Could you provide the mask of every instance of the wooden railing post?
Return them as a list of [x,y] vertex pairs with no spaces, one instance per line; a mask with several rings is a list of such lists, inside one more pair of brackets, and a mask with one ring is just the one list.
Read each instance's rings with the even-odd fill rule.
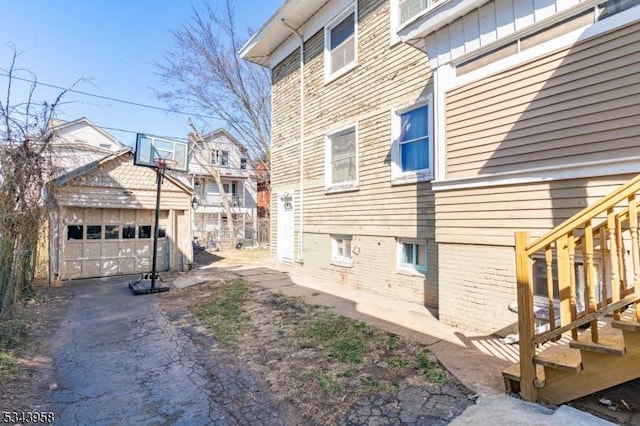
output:
[[571,309],[570,305],[571,299],[571,264],[568,237],[567,235],[563,235],[558,239],[556,247],[557,248],[558,264],[558,279],[560,311],[560,325],[563,326],[571,322]]
[[[592,313],[598,310],[596,299],[595,282],[594,250],[593,229],[591,219],[585,223],[584,232],[584,262],[585,286],[587,312]],[[597,320],[593,320],[591,323],[592,342],[598,343],[598,333]],[[613,274],[613,267],[612,269],[612,276]]]
[[531,261],[526,251],[526,247],[529,240],[529,232],[515,232],[515,238],[516,260],[516,270],[518,313],[519,347],[520,353],[520,391],[523,398],[530,401],[535,401],[537,398],[537,393],[534,384],[536,377],[536,368],[534,362],[535,348],[532,342],[535,331],[533,309],[533,287],[532,278]]
[[[614,208],[607,209],[607,228],[609,243],[609,259],[611,267],[610,275],[611,283],[611,292],[612,304],[620,300],[620,273],[619,269],[616,230],[615,217]],[[620,312],[616,311],[614,314],[614,319],[619,320],[620,318]],[[606,286],[606,280],[601,284]]]

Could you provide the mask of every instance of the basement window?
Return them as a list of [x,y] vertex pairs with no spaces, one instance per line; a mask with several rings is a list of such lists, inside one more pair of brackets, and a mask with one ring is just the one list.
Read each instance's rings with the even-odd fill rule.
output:
[[352,236],[348,235],[332,235],[332,254],[331,263],[335,265],[340,266],[352,267],[353,263],[351,247],[352,240]]

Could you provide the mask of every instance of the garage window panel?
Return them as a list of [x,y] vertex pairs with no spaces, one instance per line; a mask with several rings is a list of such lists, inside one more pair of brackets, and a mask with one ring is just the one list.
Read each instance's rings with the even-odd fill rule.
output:
[[88,225],[87,228],[87,240],[98,240],[102,239],[102,226],[100,225]]
[[160,225],[158,229],[158,237],[161,238],[165,238],[166,236],[166,228],[164,225]]
[[84,227],[83,225],[68,225],[67,234],[67,240],[81,240],[83,239]]
[[108,240],[119,239],[120,237],[120,227],[116,225],[106,225],[105,228],[105,239]]
[[146,239],[151,238],[151,225],[140,225],[138,228],[138,238],[141,239]]
[[135,226],[124,226],[122,230],[123,238],[124,239],[134,239],[135,237],[135,230],[136,230]]

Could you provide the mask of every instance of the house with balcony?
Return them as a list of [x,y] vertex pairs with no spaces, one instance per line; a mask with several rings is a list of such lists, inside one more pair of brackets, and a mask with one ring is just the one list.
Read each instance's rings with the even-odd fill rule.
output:
[[[303,2],[286,1],[239,52],[244,58],[272,69],[272,221],[274,254],[283,265],[353,286],[436,307],[441,321],[488,333],[518,332],[521,361],[504,374],[511,390],[519,389],[525,398],[560,403],[639,376],[639,317],[633,308],[640,297],[640,256],[637,206],[640,123],[640,5],[638,0],[553,0],[549,1],[457,0],[311,0]],[[541,356],[542,345],[568,338],[568,343]]]
[[[229,239],[228,230],[228,221],[233,220],[239,233],[244,236],[244,229],[252,229],[256,228],[257,212],[257,177],[255,169],[246,148],[226,130],[219,129],[202,136],[206,147],[201,151],[193,149],[189,162],[189,177],[195,192],[195,197],[193,205],[193,235],[204,243],[211,237],[219,241]],[[227,197],[232,211],[232,217],[228,217],[223,205],[222,196]],[[221,185],[218,185],[212,173],[219,173]]]

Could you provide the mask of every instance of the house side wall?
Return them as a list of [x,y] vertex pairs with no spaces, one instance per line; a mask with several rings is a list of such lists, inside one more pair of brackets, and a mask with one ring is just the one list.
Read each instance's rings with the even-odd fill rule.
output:
[[[394,107],[414,101],[431,92],[431,74],[425,71],[427,62],[424,54],[404,44],[389,46],[389,4],[380,0],[359,1],[358,52],[359,67],[342,77],[325,85],[324,76],[324,32],[319,32],[309,40],[306,47],[305,106],[305,231],[317,233],[343,233],[357,235],[377,235],[433,238],[433,197],[428,184],[390,185],[391,173],[390,155],[391,137],[391,112]],[[338,129],[357,124],[358,134],[358,191],[330,193],[325,192],[325,136]]]
[[[325,83],[324,66],[324,31],[320,31],[305,41],[304,86],[304,264],[299,268],[316,276],[419,303],[437,304],[437,248],[434,243],[434,201],[430,183],[391,185],[391,118],[393,109],[429,95],[433,89],[426,54],[404,44],[390,45],[389,22],[389,2],[381,0],[359,0],[358,4],[357,67],[339,78]],[[299,103],[299,51],[296,51],[273,69],[273,169],[271,175],[272,192],[272,241],[276,241],[277,232],[278,192],[294,191],[296,258],[298,253],[300,208]],[[341,192],[326,192],[325,187],[325,136],[350,125],[357,125],[358,161],[358,189]],[[397,264],[397,238],[414,238],[428,241],[430,269],[426,276],[410,276],[399,274]],[[354,267],[331,265],[331,234],[353,235],[352,246],[357,246],[359,254],[353,254]]]
[[487,78],[453,90],[447,94],[447,179],[510,172],[519,170],[616,159],[622,156],[639,156],[640,150],[637,139],[640,134],[640,123],[637,119],[640,109],[640,83],[637,78],[640,67],[640,22]]
[[426,276],[420,276],[397,272],[396,239],[392,237],[355,235],[352,241],[352,246],[358,254],[353,256],[353,267],[347,268],[331,264],[326,260],[331,258],[331,244],[330,235],[318,233],[305,233],[305,263],[304,267],[313,272],[314,277],[403,300],[435,307],[438,303],[438,270],[437,266],[438,258],[438,247],[434,244],[428,245],[427,258],[428,262]]
[[[272,143],[271,160],[271,191],[274,195],[271,199],[271,228],[270,245],[273,253],[277,253],[278,193],[285,191],[290,191],[298,187],[300,172],[300,67],[299,48],[272,70],[272,128],[271,139]],[[299,216],[297,199],[294,204],[296,221]]]
[[[446,322],[485,332],[512,331],[517,318],[508,309],[508,304],[516,301],[515,279],[514,231],[530,231],[532,239],[538,237],[614,190],[635,175],[617,170],[616,160],[640,155],[637,145],[640,124],[631,117],[638,115],[640,101],[637,96],[640,49],[637,45],[640,25],[636,24],[613,31],[450,91],[446,98],[446,120],[447,178],[459,186],[441,187],[436,194],[436,239],[439,248],[440,318]],[[611,161],[610,172],[588,178],[588,169]],[[567,178],[547,179],[545,172],[560,166]],[[581,171],[573,179],[570,174],[579,167]]]

